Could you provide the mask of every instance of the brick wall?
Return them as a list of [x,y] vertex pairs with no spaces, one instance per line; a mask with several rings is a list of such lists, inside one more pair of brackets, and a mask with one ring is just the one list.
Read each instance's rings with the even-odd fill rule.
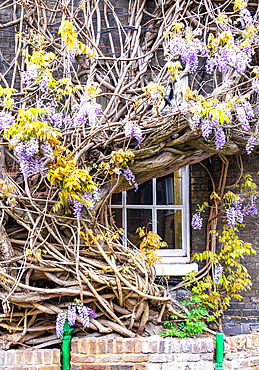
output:
[[0,351],[0,370],[23,370],[61,370],[60,361],[60,349],[40,349],[38,350],[14,350]]
[[215,344],[213,338],[193,339],[183,339],[169,338],[163,339],[157,336],[146,338],[125,339],[121,338],[112,339],[90,338],[73,338],[71,349],[71,370],[177,370],[214,370],[213,360]]
[[[259,264],[259,230],[258,215],[251,217],[246,217],[246,227],[242,228],[239,235],[241,239],[251,243],[257,254],[245,257],[243,263],[251,276],[253,284],[251,290],[242,293],[243,299],[242,301],[233,300],[229,308],[226,312],[225,322],[230,325],[250,324],[250,329],[259,330]],[[209,200],[209,195],[212,190],[211,184],[205,169],[200,164],[190,165],[190,188],[191,216],[196,212],[197,205]],[[206,238],[206,223],[204,223],[202,230],[191,230],[191,256],[195,253],[204,251]],[[244,174],[249,173],[259,187],[259,180],[257,175],[258,167],[259,154],[252,154],[248,157],[246,154],[242,156],[244,170],[243,171]],[[240,174],[240,170],[235,156],[228,157],[229,163],[229,168],[227,182],[227,186],[234,185]],[[221,161],[218,156],[214,156],[203,162],[211,172],[217,186],[219,176],[221,169]],[[239,334],[244,333],[240,327],[240,331],[233,334]],[[207,213],[204,218],[206,222],[208,214]],[[228,189],[233,191],[233,188]]]
[[252,334],[250,335],[243,335],[237,336],[230,338],[226,338],[225,342],[224,351],[225,352],[224,357],[224,370],[234,370],[241,369],[250,370],[255,370],[259,369],[259,334]]

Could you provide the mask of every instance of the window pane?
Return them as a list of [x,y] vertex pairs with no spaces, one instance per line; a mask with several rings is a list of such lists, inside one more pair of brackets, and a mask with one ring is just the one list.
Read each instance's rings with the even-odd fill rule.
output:
[[137,228],[140,227],[147,227],[147,231],[152,230],[151,220],[152,218],[152,213],[151,209],[127,209],[127,236],[131,242],[137,246],[139,245],[140,239],[136,233],[135,233]]
[[112,209],[112,214],[114,223],[115,223],[118,228],[122,228],[123,227],[122,224],[122,209]]
[[134,205],[152,205],[153,203],[152,181],[152,180],[150,180],[140,185],[138,189],[135,193],[134,189],[127,191],[127,201],[126,199],[127,204]]
[[159,178],[158,177],[156,181],[157,195],[157,205],[181,205],[182,203],[182,190],[181,192],[182,184],[182,180],[181,173],[182,172],[178,171],[176,172],[171,174],[164,177]]
[[162,249],[182,249],[182,210],[157,210],[157,218],[158,222],[157,227],[157,233],[168,245],[169,246]]
[[122,193],[115,193],[117,194],[112,194],[111,204],[116,205],[121,205],[122,203]]

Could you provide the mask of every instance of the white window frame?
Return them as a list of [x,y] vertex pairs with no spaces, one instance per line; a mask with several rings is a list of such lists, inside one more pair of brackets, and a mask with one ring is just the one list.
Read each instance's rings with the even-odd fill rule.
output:
[[189,201],[189,165],[181,169],[181,189],[182,205],[157,205],[156,196],[156,179],[152,179],[152,185],[153,201],[151,205],[136,205],[126,204],[127,194],[126,196],[126,191],[122,192],[122,203],[119,205],[111,205],[112,209],[122,209],[122,225],[123,226],[125,238],[127,234],[127,209],[151,209],[152,213],[152,230],[157,233],[157,210],[182,210],[182,249],[164,249],[156,251],[158,256],[162,257],[162,264],[157,264],[157,275],[164,275],[165,271],[171,271],[170,275],[185,275],[186,272],[189,272],[196,268],[193,263],[191,270],[186,271],[186,267],[178,265],[177,271],[175,271],[171,264],[185,264],[190,262],[190,224]]

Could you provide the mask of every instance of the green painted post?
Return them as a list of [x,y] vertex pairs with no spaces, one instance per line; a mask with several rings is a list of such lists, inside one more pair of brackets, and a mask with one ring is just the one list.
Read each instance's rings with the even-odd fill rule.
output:
[[216,365],[215,370],[224,370],[223,365],[224,346],[223,337],[224,335],[220,333],[216,333]]
[[74,328],[71,328],[68,323],[68,322],[67,318],[64,325],[63,334],[63,338],[62,336],[63,341],[62,352],[62,370],[70,370],[70,355],[71,341],[72,333],[74,332]]

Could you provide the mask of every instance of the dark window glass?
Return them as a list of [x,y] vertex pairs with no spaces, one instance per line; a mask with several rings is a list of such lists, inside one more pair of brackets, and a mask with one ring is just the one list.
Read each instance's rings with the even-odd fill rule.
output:
[[116,225],[118,228],[122,228],[122,209],[114,209],[113,207],[112,212],[112,214],[113,220]]
[[181,210],[157,210],[157,220],[158,222],[157,227],[157,231],[158,235],[162,238],[162,240],[166,242],[168,246],[162,249],[182,249],[182,214]]
[[153,203],[152,181],[152,180],[150,180],[140,185],[138,189],[135,193],[134,189],[127,191],[127,204],[132,205],[152,205]]
[[149,209],[127,209],[127,236],[131,242],[137,246],[139,246],[140,240],[139,236],[136,233],[136,229],[140,227],[145,227],[148,231],[152,230],[152,226],[151,222],[152,218],[152,211]]
[[112,199],[111,201],[112,205],[121,205],[122,203],[122,193],[115,193],[117,194],[112,194]]
[[159,205],[180,205],[182,204],[181,195],[181,176],[179,175],[179,171],[172,174],[165,176],[166,177],[157,178],[156,183],[156,192],[157,190],[156,199],[156,204]]

